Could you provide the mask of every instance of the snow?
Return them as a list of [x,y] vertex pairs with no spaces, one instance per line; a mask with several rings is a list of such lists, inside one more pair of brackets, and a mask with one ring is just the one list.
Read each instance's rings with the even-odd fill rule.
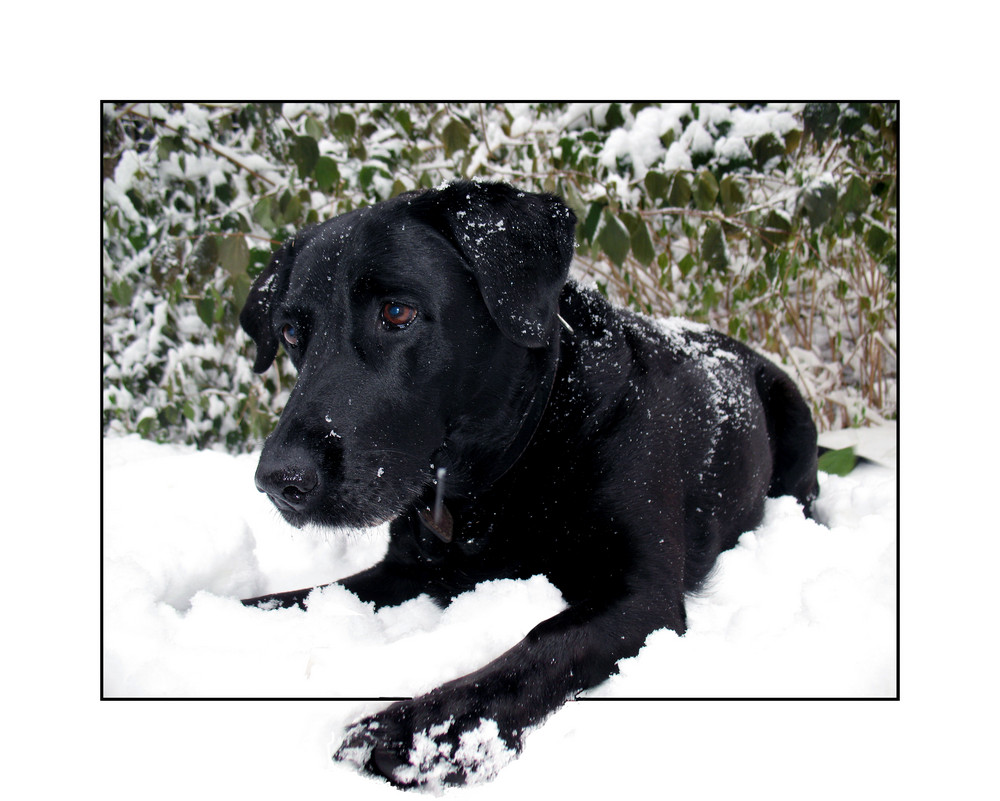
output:
[[[467,786],[477,785],[491,780],[516,757],[516,753],[505,745],[499,735],[499,728],[495,720],[483,719],[477,728],[460,733],[457,749],[450,743],[441,739],[454,725],[454,718],[415,733],[413,748],[409,751],[409,764],[396,768],[393,772],[394,778],[407,785],[420,780],[433,795],[442,795],[457,764],[465,769]],[[340,754],[346,761],[361,769],[370,757],[372,749],[370,744],[346,747]],[[373,731],[380,724],[373,722],[366,726]]]
[[677,133],[681,132],[680,117],[690,113],[690,104],[668,104],[662,108],[645,108],[638,113],[631,128],[620,127],[612,131],[603,147],[599,160],[601,164],[610,169],[614,169],[617,158],[626,157],[631,161],[637,179],[643,178],[648,170],[663,154],[663,148],[659,139],[671,128]]
[[[600,152],[599,163],[613,171],[619,158],[631,163],[635,179],[642,179],[650,168],[662,160],[659,170],[692,169],[691,153],[713,153],[724,163],[735,160],[745,160],[753,157],[746,141],[770,133],[782,137],[795,127],[795,118],[789,110],[774,106],[750,112],[740,108],[732,108],[725,104],[699,103],[698,119],[689,120],[685,128],[683,120],[693,114],[692,103],[672,103],[640,110],[631,124],[616,129],[609,135]],[[670,129],[680,138],[671,143],[665,154],[661,138]],[[575,119],[590,109],[573,106],[566,112],[566,119]],[[715,141],[706,126],[717,129],[728,125],[728,133]]]
[[399,696],[424,691],[482,665],[520,640],[534,624],[565,607],[558,592],[541,576],[526,582],[493,582],[442,610],[424,597],[377,613],[341,587],[330,587],[311,597],[308,613],[297,609],[263,612],[242,607],[239,598],[325,583],[368,567],[380,559],[387,543],[387,528],[357,532],[297,531],[286,525],[252,483],[258,454],[238,456],[153,443],[132,436],[105,440],[104,615],[106,696],[246,696],[258,697]]
[[[545,579],[486,582],[442,610],[423,597],[377,612],[337,585],[312,594],[307,609],[263,610],[242,607],[239,598],[321,584],[376,563],[386,546],[387,527],[371,531],[296,530],[286,525],[252,483],[258,454],[235,456],[125,436],[104,439],[103,692],[106,697],[305,698],[373,699],[412,696],[473,670],[514,645],[533,625],[565,608],[559,592]],[[852,444],[887,467],[861,467],[847,477],[823,476],[816,522],[805,519],[791,498],[769,500],[765,522],[722,557],[707,589],[689,602],[689,632],[682,638],[669,631],[655,632],[637,657],[621,662],[621,673],[584,695],[589,698],[890,697],[896,695],[896,519],[895,426],[826,434],[829,446]],[[386,705],[384,700],[346,701],[260,708],[264,717],[286,719],[278,733],[249,722],[227,724],[273,746],[267,758],[279,773],[296,765],[296,782],[334,794],[339,790],[357,798],[395,791],[329,760],[350,723]],[[578,750],[592,747],[610,710],[605,703],[570,703],[528,736],[524,754],[502,770],[493,781],[462,792],[487,794],[550,776],[554,768],[616,773],[598,760],[579,763]],[[490,755],[486,778],[508,760],[485,724],[462,748]],[[625,705],[632,726],[649,727],[648,712],[668,708]],[[289,741],[299,744],[294,757],[285,763]]]
[[122,189],[114,181],[108,180],[103,181],[103,190],[110,203],[115,204],[130,221],[138,223],[141,219],[140,216],[131,201]]

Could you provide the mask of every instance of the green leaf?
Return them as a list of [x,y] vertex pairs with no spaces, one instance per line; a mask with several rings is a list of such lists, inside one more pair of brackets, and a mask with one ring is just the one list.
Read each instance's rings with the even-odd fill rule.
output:
[[702,258],[708,268],[714,271],[725,271],[730,262],[722,227],[718,222],[710,221],[706,224],[702,239]]
[[851,103],[844,108],[841,114],[838,127],[843,135],[847,138],[849,138],[857,133],[869,119],[871,111],[871,104],[867,103]]
[[322,139],[324,134],[322,127],[311,115],[306,115],[304,126],[306,134],[316,140]]
[[833,184],[823,181],[812,184],[803,191],[800,198],[810,224],[814,228],[820,227],[831,218],[836,208],[837,198],[837,189]]
[[894,242],[893,235],[883,226],[877,222],[873,222],[866,235],[866,244],[870,252],[877,258],[882,258],[888,251]]
[[785,143],[781,140],[773,133],[770,132],[757,139],[752,148],[754,157],[760,169],[764,169],[766,164],[773,159],[785,155]]
[[317,161],[314,173],[317,183],[321,191],[326,192],[330,192],[339,181],[340,177],[339,170],[336,162],[331,158],[327,156],[320,156]]
[[227,205],[232,201],[235,196],[235,192],[229,182],[215,185],[214,192],[215,196],[222,204]]
[[788,131],[784,136],[784,149],[786,154],[791,155],[799,146],[802,139],[802,130],[795,128]]
[[229,212],[220,220],[219,225],[221,231],[228,232],[237,232],[248,233],[250,230],[250,226],[245,217],[242,213],[233,212]]
[[631,238],[631,249],[637,260],[644,265],[649,266],[656,256],[654,245],[647,224],[641,218],[632,233]]
[[775,210],[771,210],[765,220],[764,225],[765,230],[760,231],[760,235],[767,249],[770,250],[788,240],[793,225],[787,216]]
[[209,294],[196,301],[196,308],[198,315],[205,324],[210,327],[213,325],[215,310],[215,300]]
[[144,438],[148,438],[157,422],[156,417],[154,416],[148,416],[138,421],[136,425],[137,432]]
[[563,137],[558,141],[557,145],[560,151],[560,158],[562,162],[562,166],[571,167],[575,167],[577,156],[579,149],[578,143],[573,139],[569,137]]
[[769,282],[774,282],[780,274],[782,257],[788,255],[783,251],[777,253],[769,252],[764,255],[764,270]]
[[625,225],[626,229],[631,237],[643,223],[641,218],[638,214],[632,213],[623,209],[619,209],[617,216],[620,221]]
[[453,153],[457,151],[463,151],[468,148],[471,138],[471,134],[467,126],[460,120],[456,118],[451,120],[442,132],[441,138],[445,148],[446,157],[450,158]]
[[[890,279],[895,282],[898,277],[898,255],[895,247],[890,247],[879,263],[886,268],[886,273]],[[894,303],[894,297],[893,293],[889,293],[889,300]]]
[[626,123],[619,103],[612,103],[607,112],[605,119],[605,129],[610,130],[622,127]]
[[837,103],[807,103],[803,111],[803,118],[806,130],[810,131],[818,143],[822,144],[837,123],[840,111]]
[[604,225],[598,237],[598,242],[605,253],[618,267],[622,266],[629,252],[631,242],[629,234],[626,228],[609,210],[605,210],[604,217]]
[[866,210],[871,200],[871,190],[867,182],[858,175],[852,175],[840,200],[843,213],[858,216]]
[[400,108],[395,112],[394,117],[407,135],[412,137],[413,131],[413,125],[409,111],[405,108]]
[[353,137],[357,127],[357,123],[354,117],[350,113],[342,112],[336,115],[333,120],[331,126],[334,136],[344,141],[349,140]]
[[190,275],[196,280],[206,279],[214,273],[219,261],[218,245],[220,237],[211,234],[202,237],[198,240],[193,249],[188,262]]
[[183,151],[184,147],[183,138],[180,136],[162,136],[158,142],[157,147],[158,158],[164,161],[168,160],[170,153],[179,151]]
[[317,141],[310,136],[296,136],[290,148],[290,153],[292,160],[298,168],[300,178],[304,179],[311,175],[319,159],[319,150]]
[[686,277],[694,267],[696,263],[692,253],[688,253],[678,261],[678,267],[683,277]]
[[[288,224],[296,222],[302,213],[303,206],[302,201],[298,195],[288,196],[287,203],[282,202],[283,208],[281,213],[283,223]],[[282,201],[286,200],[283,196]]]
[[650,171],[645,176],[644,182],[647,192],[652,199],[657,200],[666,198],[670,189],[671,182],[669,177],[660,172]]
[[819,457],[818,464],[819,470],[832,475],[845,476],[853,470],[857,463],[857,459],[852,446],[837,450],[831,450],[826,452]]
[[112,284],[111,289],[111,294],[116,304],[124,308],[129,307],[133,296],[134,290],[132,286],[125,280],[121,280]]
[[213,319],[216,324],[221,323],[226,313],[226,305],[223,301],[218,291],[213,287],[209,290],[214,302],[215,306]]
[[718,305],[719,300],[719,296],[712,282],[708,282],[703,286],[702,293],[702,303],[706,311],[713,309]]
[[359,173],[359,183],[362,189],[366,191],[371,188],[372,183],[375,176],[378,172],[378,167],[374,165],[367,165],[362,167]]
[[727,174],[722,180],[719,187],[721,204],[725,214],[732,216],[739,210],[746,201],[742,188],[738,180],[732,174]]
[[582,226],[582,232],[586,242],[592,242],[603,211],[606,207],[606,203],[597,201],[591,204],[590,208]]
[[251,218],[267,231],[272,232],[280,225],[274,220],[280,216],[280,211],[277,202],[273,196],[262,197],[255,205],[251,213]]
[[705,169],[700,172],[695,180],[694,191],[694,195],[696,207],[704,212],[712,209],[719,194],[719,185],[715,177],[709,170]]
[[250,252],[244,236],[239,235],[220,237],[219,250],[220,263],[231,276],[244,275],[250,262]]
[[673,207],[682,208],[687,206],[691,199],[692,195],[691,186],[686,176],[682,173],[678,171],[671,176],[671,184],[668,197],[669,204]]
[[235,276],[232,281],[233,293],[233,302],[236,308],[241,309],[245,303],[250,291],[252,280],[249,273]]

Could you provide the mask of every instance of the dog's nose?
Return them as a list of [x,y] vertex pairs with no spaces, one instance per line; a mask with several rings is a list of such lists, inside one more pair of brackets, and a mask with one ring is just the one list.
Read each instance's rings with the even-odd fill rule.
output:
[[310,495],[319,484],[319,476],[315,467],[299,464],[287,464],[268,467],[262,460],[255,475],[255,483],[259,491],[266,493],[279,509],[288,508],[301,512],[309,503]]

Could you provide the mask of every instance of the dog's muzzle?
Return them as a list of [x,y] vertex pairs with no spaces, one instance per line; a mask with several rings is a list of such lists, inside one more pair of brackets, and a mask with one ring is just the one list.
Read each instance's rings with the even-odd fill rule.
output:
[[312,494],[319,484],[318,472],[315,468],[289,465],[272,470],[262,470],[263,462],[255,473],[255,483],[258,490],[268,495],[278,510],[302,513],[309,506]]

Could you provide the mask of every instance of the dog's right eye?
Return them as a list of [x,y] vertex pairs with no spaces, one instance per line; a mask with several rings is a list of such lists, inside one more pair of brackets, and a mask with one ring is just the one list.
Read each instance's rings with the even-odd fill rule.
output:
[[294,325],[287,324],[282,327],[281,332],[284,341],[290,346],[295,347],[299,342],[299,334],[298,330]]
[[417,310],[410,306],[404,304],[393,302],[386,302],[382,308],[382,318],[385,323],[392,328],[397,329],[402,329],[407,327],[415,318],[417,314]]

